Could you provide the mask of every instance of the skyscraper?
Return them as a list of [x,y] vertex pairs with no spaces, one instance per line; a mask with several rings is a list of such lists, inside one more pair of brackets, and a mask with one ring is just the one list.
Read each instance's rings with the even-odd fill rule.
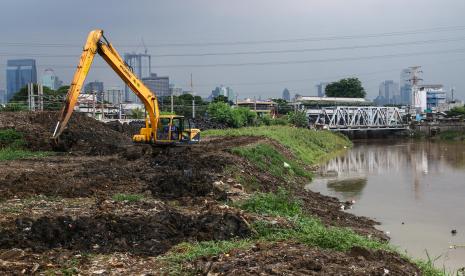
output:
[[409,81],[409,80],[411,76],[411,72],[409,68],[408,68],[401,70],[400,79],[400,104],[405,105],[410,105],[411,103],[412,91],[412,87]]
[[56,90],[61,87],[63,83],[56,75],[53,69],[49,68],[48,68],[44,70],[44,73],[42,77],[42,85],[47,87],[53,90]]
[[160,98],[164,97],[169,96],[171,95],[170,90],[169,81],[169,77],[167,76],[159,76],[155,73],[151,73],[150,77],[142,78],[143,83],[154,93]]
[[103,82],[97,81],[87,83],[84,87],[84,93],[89,94],[96,94],[97,101],[102,101],[103,99],[104,86]]
[[2,89],[0,89],[0,104],[5,104],[6,102],[6,91]]
[[[151,78],[151,57],[146,51],[144,54],[130,53],[124,53],[124,59],[125,63],[131,68],[136,76],[140,79],[147,78]],[[124,100],[127,102],[140,103],[140,99],[133,93],[131,92],[129,86],[125,85],[124,93],[125,91]]]
[[235,102],[235,94],[233,90],[229,87],[223,86],[225,85],[220,85],[213,90],[209,98],[211,100],[219,96],[223,96],[227,98],[228,98],[229,101],[231,101]]
[[282,93],[282,99],[287,100],[285,101],[290,101],[290,93],[288,89],[286,88],[285,88]]
[[7,60],[7,85],[6,100],[9,101],[13,96],[17,92],[24,87],[29,83],[37,83],[37,76],[36,61],[33,59],[18,59],[14,60]]
[[317,91],[317,96],[320,97],[325,97],[326,93],[325,95],[325,89],[328,84],[327,82],[322,82],[316,85]]
[[382,82],[379,86],[379,94],[375,101],[378,105],[395,104],[400,104],[399,84],[395,82],[392,80],[387,80]]

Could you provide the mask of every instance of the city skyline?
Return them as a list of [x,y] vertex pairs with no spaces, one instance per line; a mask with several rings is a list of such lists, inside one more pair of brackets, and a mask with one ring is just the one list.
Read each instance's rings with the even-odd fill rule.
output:
[[[40,2],[40,7],[57,14],[54,18],[32,12],[38,3],[24,1],[6,1],[1,5],[9,12],[0,17],[0,22],[6,25],[11,21],[15,11],[25,12],[24,17],[34,19],[35,25],[32,29],[28,19],[18,23],[13,32],[7,28],[2,29],[0,34],[7,39],[0,44],[0,90],[5,88],[6,59],[25,58],[36,59],[39,73],[50,66],[65,85],[69,84],[87,33],[94,28],[102,28],[109,39],[121,53],[147,53],[153,56],[152,71],[163,76],[169,76],[172,83],[184,89],[189,89],[192,72],[195,92],[205,98],[218,83],[231,87],[242,97],[257,96],[279,98],[284,88],[303,95],[313,95],[317,83],[335,81],[341,78],[354,76],[360,78],[371,100],[377,96],[379,82],[391,79],[398,82],[400,70],[410,66],[421,65],[426,72],[424,76],[431,83],[443,83],[447,92],[455,86],[455,96],[463,99],[465,95],[465,81],[461,76],[460,66],[465,56],[461,49],[463,42],[460,37],[464,32],[460,10],[464,10],[465,3],[458,1],[447,1],[440,4],[433,1],[383,1],[377,4],[367,0],[358,0],[344,11],[338,8],[339,1],[324,3],[310,3],[306,1],[295,1],[292,6],[283,1],[266,1],[267,11],[259,8],[265,4],[263,0],[254,2],[247,11],[243,11],[244,0],[226,4],[220,1],[200,1],[195,4],[176,1],[141,1],[136,5],[124,2],[109,7],[102,3],[93,3],[92,11],[85,10],[86,5],[47,0]],[[109,87],[122,86],[121,82],[100,58],[96,58],[87,80],[100,79]],[[59,10],[74,10],[86,14],[86,20],[66,18]],[[387,14],[396,12],[400,19],[384,24],[390,18]],[[327,19],[328,14],[333,14],[339,19],[331,23]],[[123,12],[125,20],[114,21]],[[179,20],[168,20],[174,14]],[[420,20],[428,15],[429,21]],[[274,22],[284,22],[276,27]],[[109,16],[101,16],[102,10]],[[402,4],[404,9],[397,9]]]

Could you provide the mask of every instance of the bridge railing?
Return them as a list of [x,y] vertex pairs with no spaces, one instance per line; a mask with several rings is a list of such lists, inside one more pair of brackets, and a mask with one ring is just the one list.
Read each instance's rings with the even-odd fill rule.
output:
[[399,128],[403,129],[407,127],[403,122],[401,114],[399,109],[395,107],[380,107],[370,106],[364,107],[342,106],[336,107],[328,107],[322,108],[316,111],[307,112],[311,122],[318,126],[324,126],[330,129],[368,129],[391,128]]

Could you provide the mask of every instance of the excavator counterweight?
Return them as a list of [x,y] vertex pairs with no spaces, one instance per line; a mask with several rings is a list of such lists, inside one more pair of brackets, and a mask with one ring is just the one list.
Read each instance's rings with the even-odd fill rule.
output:
[[89,71],[96,54],[99,54],[124,82],[138,97],[144,105],[146,111],[148,115],[145,120],[145,127],[140,129],[140,133],[133,137],[133,142],[144,143],[150,143],[156,145],[169,145],[199,143],[200,139],[200,130],[193,127],[192,122],[183,116],[173,115],[160,115],[157,97],[155,91],[151,91],[132,71],[126,64],[116,50],[104,36],[102,30],[97,29],[90,32],[89,34],[71,84],[69,89],[57,124],[54,131],[52,138],[56,139],[64,130],[73,112],[86,77]]

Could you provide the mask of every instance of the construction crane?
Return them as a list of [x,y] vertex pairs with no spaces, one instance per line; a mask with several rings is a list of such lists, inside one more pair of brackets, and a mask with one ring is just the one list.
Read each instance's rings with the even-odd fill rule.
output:
[[130,67],[126,64],[116,50],[103,34],[103,30],[98,29],[90,32],[85,45],[78,65],[68,92],[57,124],[54,131],[52,138],[56,140],[65,128],[72,114],[82,88],[83,84],[92,64],[94,58],[97,53],[101,56],[116,73],[137,96],[142,102],[148,115],[145,119],[145,127],[140,129],[140,133],[133,136],[133,141],[140,143],[148,143],[156,145],[173,145],[198,143],[200,140],[200,130],[193,127],[192,122],[183,116],[175,115],[160,115],[157,97],[155,91],[151,91],[132,71]]

